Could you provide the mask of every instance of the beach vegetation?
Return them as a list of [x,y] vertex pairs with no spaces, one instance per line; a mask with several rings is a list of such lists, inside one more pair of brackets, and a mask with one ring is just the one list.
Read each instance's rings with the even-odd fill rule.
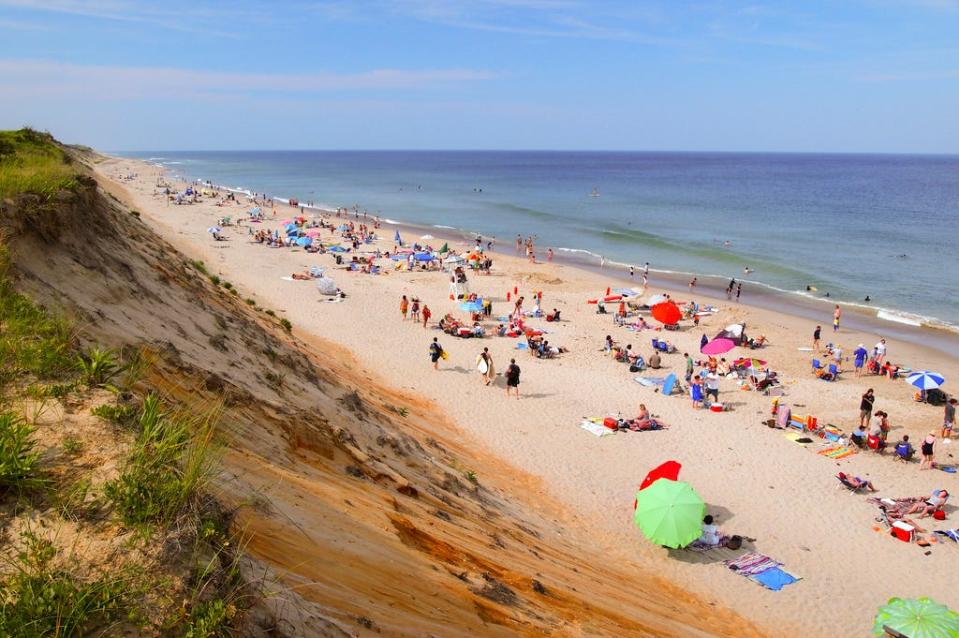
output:
[[222,285],[222,287],[228,290],[230,290],[233,288],[233,284],[231,282],[227,281],[223,281],[221,285]]
[[209,275],[207,268],[202,260],[190,260],[189,263],[192,267],[204,275]]
[[140,430],[122,467],[118,478],[106,484],[104,490],[120,518],[126,524],[145,531],[152,525],[166,525],[179,516],[195,502],[200,491],[207,484],[212,468],[213,438],[218,412],[215,408],[191,414],[182,409],[169,414],[160,411],[159,401],[152,399],[148,403],[145,399],[139,422]]
[[219,276],[215,275],[211,275],[210,274],[209,279],[214,285],[219,286],[221,281]]
[[16,131],[0,131],[0,199],[11,197],[21,194],[32,194],[40,197],[44,202],[61,190],[75,190],[79,184],[77,171],[70,158],[54,141],[50,134],[39,132],[29,128],[24,128]]
[[9,275],[9,252],[5,246],[0,245],[0,325],[4,326],[0,334],[0,383],[6,383],[21,375],[28,375],[41,379],[52,379],[61,378],[75,369],[75,363],[73,359],[71,327],[67,321],[48,312],[14,290]]
[[41,454],[37,451],[34,436],[36,429],[20,416],[10,411],[0,413],[0,492],[8,490],[23,491],[36,486],[38,479],[38,465]]
[[75,456],[81,453],[85,447],[83,443],[79,438],[69,435],[62,438],[61,447],[64,453],[70,456]]
[[124,426],[131,424],[136,414],[136,408],[131,405],[117,405],[103,404],[92,408],[91,413],[95,416],[97,416],[115,425]]
[[124,370],[117,362],[116,354],[112,350],[95,347],[86,352],[78,355],[78,363],[84,382],[90,387],[103,387]]
[[131,614],[129,602],[138,589],[134,572],[128,569],[103,570],[91,578],[80,578],[63,564],[72,565],[76,560],[57,561],[58,552],[54,543],[28,530],[21,535],[23,549],[10,561],[8,573],[0,581],[3,603],[0,607],[0,635],[27,638],[41,638],[49,636],[69,637],[87,635]]
[[271,309],[266,309],[265,312],[268,316],[275,317],[275,311],[274,311]]
[[256,303],[255,299],[251,298],[245,298],[245,303],[250,306],[254,306],[257,304]]
[[292,330],[292,323],[286,318],[281,318],[280,323],[281,327],[287,332],[290,333]]
[[475,471],[469,470],[464,473],[464,477],[470,482],[474,484],[478,484],[478,477]]

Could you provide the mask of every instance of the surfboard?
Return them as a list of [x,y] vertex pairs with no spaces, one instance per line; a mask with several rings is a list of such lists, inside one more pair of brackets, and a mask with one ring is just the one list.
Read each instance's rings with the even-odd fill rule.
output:
[[489,369],[487,361],[481,357],[477,365],[477,370],[482,374],[486,374]]

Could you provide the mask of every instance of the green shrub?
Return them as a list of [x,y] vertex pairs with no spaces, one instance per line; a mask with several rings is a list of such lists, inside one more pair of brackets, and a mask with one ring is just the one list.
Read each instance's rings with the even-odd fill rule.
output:
[[212,441],[217,412],[213,410],[199,416],[189,416],[184,411],[167,416],[159,411],[159,402],[145,403],[140,420],[140,432],[118,478],[106,484],[104,492],[125,524],[142,529],[152,524],[164,525],[176,519],[193,501],[208,479],[212,460]]
[[40,133],[26,128],[16,131],[0,131],[0,199],[27,193],[37,195],[46,200],[61,190],[75,190],[79,184],[77,171],[70,163],[69,157],[53,142],[53,138],[48,134]]
[[232,290],[233,286],[229,281],[223,281],[221,286],[228,290]]
[[91,387],[102,387],[124,370],[117,363],[116,356],[111,350],[95,347],[87,353],[78,355],[78,362],[85,383]]
[[280,324],[283,328],[284,330],[288,332],[288,333],[292,331],[292,323],[286,318],[281,318],[280,320]]
[[54,566],[57,551],[52,543],[27,532],[22,535],[26,548],[13,560],[12,572],[0,581],[0,635],[22,638],[44,638],[52,636],[67,638],[89,635],[124,616],[134,589],[126,569],[111,574],[100,573],[93,579],[80,579],[65,569]]
[[235,614],[235,607],[221,599],[212,599],[214,600],[200,602],[193,606],[191,610],[187,628],[184,634],[185,638],[213,638],[225,635],[231,620]]
[[36,474],[37,465],[40,454],[35,449],[35,443],[33,436],[36,429],[19,416],[12,412],[0,413],[0,492],[6,489],[22,489],[33,487],[37,481]]
[[215,285],[219,285],[221,281],[219,277],[215,275],[211,275],[210,277],[209,275],[209,280]]
[[104,404],[95,407],[91,411],[92,414],[110,422],[116,425],[124,426],[131,423],[136,414],[136,407],[129,405],[116,405]]
[[205,275],[209,274],[207,270],[203,261],[199,260],[190,260],[189,262],[192,267],[201,273]]
[[264,313],[271,317],[275,316],[275,311],[274,311],[271,309],[266,309]]
[[75,456],[83,451],[84,446],[82,441],[76,437],[72,436],[66,436],[62,441],[61,446],[64,453],[71,456]]

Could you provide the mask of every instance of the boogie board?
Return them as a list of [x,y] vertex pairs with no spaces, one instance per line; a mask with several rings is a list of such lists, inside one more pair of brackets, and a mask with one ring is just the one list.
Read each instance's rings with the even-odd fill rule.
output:
[[477,365],[477,369],[481,374],[485,374],[488,372],[489,368],[487,361],[481,357],[480,358]]

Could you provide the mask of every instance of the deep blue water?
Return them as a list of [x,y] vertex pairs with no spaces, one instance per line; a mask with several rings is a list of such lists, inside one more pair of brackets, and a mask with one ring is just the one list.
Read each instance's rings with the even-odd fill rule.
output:
[[959,324],[959,303],[957,299],[956,230],[959,220],[959,156],[613,152],[402,152],[358,151],[224,152],[166,151],[123,154],[160,163],[179,175],[335,207],[356,205],[386,219],[474,231],[511,245],[517,233],[537,235],[539,248],[578,249],[624,264],[650,263],[653,269],[740,278],[746,265],[754,271],[746,279],[802,295],[810,285],[838,300],[861,303],[868,294],[874,305]]

